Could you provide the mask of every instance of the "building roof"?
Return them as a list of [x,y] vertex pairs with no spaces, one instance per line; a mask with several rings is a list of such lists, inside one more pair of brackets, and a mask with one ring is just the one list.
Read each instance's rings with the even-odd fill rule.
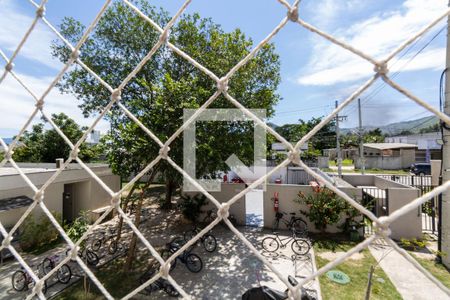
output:
[[394,149],[409,148],[417,148],[418,146],[414,144],[398,143],[363,143],[364,147],[372,148],[380,150]]
[[32,199],[24,195],[21,196],[13,197],[12,198],[0,199],[0,212],[3,211],[7,211],[18,208],[23,207],[29,206],[33,201]]

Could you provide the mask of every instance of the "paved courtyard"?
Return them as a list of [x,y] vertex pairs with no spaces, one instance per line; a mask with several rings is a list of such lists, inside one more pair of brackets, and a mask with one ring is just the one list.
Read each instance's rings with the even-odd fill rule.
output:
[[[171,273],[177,282],[195,299],[239,299],[245,291],[260,284],[282,291],[287,288],[272,271],[268,268],[228,229],[218,224],[212,233],[217,237],[218,247],[214,253],[207,253],[202,247],[198,246],[192,251],[201,257],[203,261],[203,270],[199,273],[195,274],[188,271],[185,265],[178,261],[175,270]],[[308,254],[293,260],[293,254],[289,243],[285,249],[280,249],[275,253],[263,252],[260,243],[262,239],[272,233],[259,228],[249,227],[238,227],[249,240],[274,266],[280,272],[287,278],[288,275],[294,276],[299,280],[315,271],[314,254],[312,249]],[[15,292],[11,285],[11,278],[13,273],[21,267],[15,260],[9,260],[0,266],[0,299],[25,299],[27,292]],[[154,246],[162,246],[175,236],[182,234],[179,231],[167,230],[167,226],[152,226],[150,223],[156,222],[161,225],[161,220],[152,216],[149,223],[144,222],[140,227],[141,231]],[[39,256],[24,255],[25,260],[32,265],[38,265],[45,256],[57,253],[64,255],[66,249],[62,246]],[[45,296],[50,297],[56,294],[67,286],[57,283],[54,277],[49,283],[50,288]],[[75,276],[70,282],[74,282],[84,274],[76,263],[70,262],[69,264]],[[162,290],[151,295],[150,299],[170,299]],[[305,287],[312,291],[318,291],[319,285],[317,281],[312,281]],[[129,228],[124,228],[124,238],[128,239],[130,235]],[[149,295],[140,295],[137,299],[149,299]],[[143,245],[138,243],[138,247],[142,249]],[[173,234],[167,234],[168,231]]]
[[[247,290],[260,284],[282,291],[287,288],[270,269],[264,266],[262,262],[229,230],[219,227],[213,231],[218,240],[218,250],[213,253],[208,253],[201,247],[197,246],[193,251],[203,259],[203,270],[196,274],[188,271],[185,265],[178,261],[176,267],[171,273],[177,282],[196,299],[208,300],[217,299],[240,299],[242,294]],[[292,259],[292,251],[289,244],[285,249],[280,249],[275,253],[260,252],[267,257],[277,270],[287,277],[288,275],[295,276],[298,281],[304,276],[310,275],[315,269],[314,256],[312,249],[307,256],[299,257],[295,263]],[[258,250],[262,250],[260,242],[263,238],[269,235],[270,231],[263,231],[249,227],[239,228]],[[305,287],[312,292],[319,289],[318,281],[312,281]],[[154,299],[171,299],[162,291],[154,293]],[[317,299],[321,299],[319,295]]]

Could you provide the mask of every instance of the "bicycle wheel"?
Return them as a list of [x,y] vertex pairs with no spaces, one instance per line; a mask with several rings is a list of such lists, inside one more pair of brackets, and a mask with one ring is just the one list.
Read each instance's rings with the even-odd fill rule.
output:
[[[161,256],[164,261],[168,261],[167,260],[172,254],[169,250],[165,249],[163,251],[162,249]],[[177,258],[176,258],[171,262],[170,271],[172,271],[176,266],[176,262]]]
[[202,240],[202,242],[204,249],[208,252],[213,252],[215,251],[217,247],[217,243],[216,239],[213,235],[209,234],[206,234]]
[[112,255],[116,253],[118,249],[118,243],[116,239],[112,238],[111,238],[108,244],[108,253]]
[[296,218],[292,224],[292,227],[294,230],[296,234],[298,234],[305,235],[307,232],[307,225],[305,221],[300,218]]
[[54,262],[49,258],[47,257],[43,260],[42,265],[42,270],[44,274],[45,275],[49,273],[54,267]]
[[279,249],[279,244],[276,238],[272,237],[267,237],[263,239],[261,243],[263,249],[269,252],[274,252]]
[[14,273],[12,277],[12,285],[15,291],[22,291],[26,288],[27,284],[27,277],[24,271],[19,270]]
[[88,249],[85,250],[85,255],[88,264],[94,266],[98,264],[99,260],[99,259],[98,255],[94,252]]
[[186,256],[186,260],[185,263],[188,270],[194,273],[197,273],[201,271],[203,266],[202,260],[201,259],[198,255],[191,253]]
[[306,240],[302,239],[296,239],[292,242],[291,247],[292,251],[298,255],[304,255],[308,253],[310,249],[310,245],[309,244]]
[[91,250],[96,252],[99,251],[100,248],[102,244],[102,239],[98,239],[94,241],[91,244]]
[[272,226],[272,230],[273,232],[278,231],[279,227],[279,219],[275,219],[273,222]]
[[57,272],[57,277],[59,282],[65,284],[66,284],[70,281],[72,274],[70,267],[66,264],[65,264],[61,266],[61,267]]
[[179,297],[180,295],[178,291],[168,282],[167,282],[163,284],[163,289],[169,296],[174,297]]

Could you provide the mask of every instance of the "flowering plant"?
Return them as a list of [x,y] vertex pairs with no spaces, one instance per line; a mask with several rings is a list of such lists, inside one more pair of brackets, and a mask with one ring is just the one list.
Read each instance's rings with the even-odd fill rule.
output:
[[305,194],[300,191],[294,201],[307,206],[310,210],[299,210],[302,214],[308,217],[310,221],[314,224],[316,229],[319,230],[324,233],[328,225],[332,225],[338,223],[341,218],[341,213],[347,213],[353,208],[345,200],[339,197],[332,191],[325,187],[322,187],[318,185],[311,185],[312,193]]

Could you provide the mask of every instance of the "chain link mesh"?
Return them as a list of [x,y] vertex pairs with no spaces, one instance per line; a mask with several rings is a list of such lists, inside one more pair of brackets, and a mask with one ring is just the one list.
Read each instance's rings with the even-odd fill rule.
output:
[[[321,176],[305,164],[300,157],[300,148],[341,111],[380,78],[386,83],[419,105],[436,115],[444,122],[450,125],[450,117],[441,112],[393,81],[389,77],[388,63],[399,53],[449,15],[450,10],[446,10],[435,20],[404,42],[384,59],[378,60],[306,22],[299,17],[299,0],[291,4],[284,0],[277,1],[287,9],[286,15],[276,27],[245,57],[230,70],[224,77],[220,78],[169,41],[170,29],[192,1],[187,0],[163,29],[128,0],[121,0],[160,33],[159,40],[128,76],[116,88],[112,87],[80,60],[79,51],[112,1],[107,0],[75,46],[71,45],[45,17],[45,6],[48,0],[44,0],[39,4],[31,0],[29,1],[36,9],[36,17],[9,59],[0,48],[0,55],[6,63],[0,79],[0,85],[9,73],[30,95],[35,101],[35,107],[32,113],[15,138],[9,146],[0,137],[0,143],[5,150],[5,157],[0,167],[9,162],[34,193],[33,202],[12,229],[8,232],[0,221],[0,231],[4,238],[0,251],[7,248],[31,277],[36,284],[26,299],[31,299],[37,295],[40,299],[45,299],[43,292],[44,282],[71,259],[75,259],[78,264],[106,298],[113,300],[112,296],[78,255],[79,246],[114,208],[140,240],[161,265],[159,272],[146,282],[126,295],[122,299],[130,299],[160,277],[166,278],[185,299],[191,297],[169,274],[170,263],[180,254],[194,243],[221,221],[225,222],[232,231],[287,287],[291,298],[300,299],[301,287],[315,278],[338,265],[353,254],[367,247],[376,239],[382,238],[450,297],[450,290],[434,277],[391,239],[389,225],[398,218],[416,209],[428,200],[441,193],[450,190],[450,180],[387,216],[378,218],[370,211],[326,180],[321,180]],[[247,193],[261,184],[273,174],[291,162],[305,169],[307,173],[324,183],[328,188],[344,199],[374,222],[375,230],[373,234],[338,258],[330,262],[294,286],[289,283],[286,276],[277,270],[228,219],[230,206]],[[294,145],[290,143],[228,93],[228,84],[232,76],[243,66],[289,22],[293,22],[371,63],[374,67],[374,74],[316,126]],[[233,197],[227,202],[222,204],[208,192],[171,159],[169,146],[197,116],[201,113],[221,94],[260,126],[262,126],[289,150],[287,158],[270,171]],[[165,261],[134,224],[130,218],[120,207],[122,192],[127,190],[161,160],[165,160],[204,194],[218,209],[217,218]],[[121,103],[121,91],[163,44],[203,72],[216,82],[217,90],[166,142],[162,141]],[[88,135],[115,103],[118,107],[159,145],[160,149],[159,155],[118,192],[114,192],[78,157],[79,147],[86,139]],[[76,161],[112,197],[110,206],[76,243],[72,242],[45,204],[45,192],[48,187],[72,161]],[[64,135],[45,110],[45,99],[72,64],[77,64],[92,75],[96,80],[110,92],[111,99],[80,139],[74,144]],[[34,185],[12,158],[13,150],[36,114],[42,115],[71,148],[70,156],[60,168],[39,188]],[[38,21],[42,21],[71,51],[70,58],[41,96],[36,95],[14,71],[14,62]],[[38,205],[70,247],[70,255],[60,261],[56,267],[42,278],[38,277],[11,244],[12,236],[30,213]]]

